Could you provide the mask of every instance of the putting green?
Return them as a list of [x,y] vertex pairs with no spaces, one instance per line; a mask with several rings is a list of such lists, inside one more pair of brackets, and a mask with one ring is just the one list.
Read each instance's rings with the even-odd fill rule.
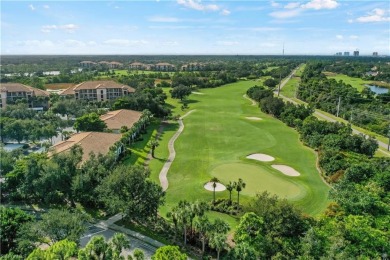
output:
[[240,194],[253,196],[260,192],[267,191],[280,197],[290,199],[304,196],[305,192],[304,187],[301,187],[292,180],[287,179],[279,173],[271,171],[264,166],[241,163],[230,163],[224,164],[218,166],[213,169],[211,174],[219,179],[223,183],[229,183],[229,181],[237,181],[238,174],[243,179],[246,184],[245,188]]
[[[248,100],[242,97],[249,88],[259,83],[255,81],[241,81],[217,88],[209,89],[202,89],[203,95],[192,94],[188,99],[189,109],[179,113],[183,115],[190,110],[196,110],[182,120],[185,126],[184,130],[175,143],[176,157],[172,164],[167,176],[169,184],[166,195],[166,204],[160,208],[160,214],[164,215],[181,200],[193,201],[198,200],[209,201],[213,199],[213,193],[204,189],[203,185],[216,175],[226,185],[230,180],[236,181],[241,177],[248,186],[243,191],[239,201],[243,204],[249,203],[257,191],[267,190],[280,196],[285,197],[298,206],[306,213],[314,215],[323,211],[329,202],[327,196],[329,188],[322,181],[316,168],[316,154],[300,142],[298,133],[280,121],[262,112]],[[275,158],[272,164],[287,165],[297,170],[301,175],[297,177],[286,176],[271,167],[271,163],[258,162],[244,157],[255,153],[261,153],[269,155]],[[166,144],[173,134],[163,135],[159,145],[156,149],[156,156],[164,163],[168,158],[168,150]],[[151,167],[152,180],[157,180],[161,167],[154,167],[152,160]],[[229,191],[223,191],[216,194],[217,198],[229,199]],[[180,111],[180,105],[176,100],[169,100],[175,112]],[[262,121],[249,120],[244,117],[260,117]],[[217,172],[229,172],[229,175],[221,175]],[[235,191],[232,196],[237,196]]]

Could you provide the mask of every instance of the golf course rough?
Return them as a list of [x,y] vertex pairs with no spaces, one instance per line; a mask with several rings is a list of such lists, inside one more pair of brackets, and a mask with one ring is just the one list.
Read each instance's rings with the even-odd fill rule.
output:
[[[167,212],[181,200],[193,201],[197,200],[212,201],[213,194],[204,188],[204,184],[215,176],[224,184],[236,181],[240,178],[247,184],[240,194],[240,203],[247,203],[258,193],[266,190],[271,193],[287,199],[299,207],[306,213],[313,215],[323,212],[329,202],[327,198],[329,188],[322,180],[316,168],[316,153],[301,143],[297,132],[280,121],[268,115],[261,112],[257,106],[252,106],[251,101],[242,97],[250,87],[255,85],[256,81],[241,81],[211,89],[202,89],[203,95],[189,95],[188,100],[190,105],[189,110],[196,109],[197,113],[192,113],[182,120],[186,127],[175,143],[176,157],[168,172],[169,184],[166,195],[166,203],[162,208],[162,212]],[[268,155],[274,155],[275,159],[272,164],[288,165],[300,173],[299,177],[288,176],[271,167],[271,163],[247,159],[246,155],[253,154],[256,150]],[[228,191],[217,192],[217,198],[229,199]],[[262,118],[261,124],[257,121],[244,118],[255,116]],[[233,196],[238,195],[233,190]]]

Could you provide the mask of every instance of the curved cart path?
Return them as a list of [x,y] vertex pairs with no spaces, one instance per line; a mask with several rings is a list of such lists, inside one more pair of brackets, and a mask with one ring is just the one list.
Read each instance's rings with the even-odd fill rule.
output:
[[184,125],[182,119],[189,115],[191,113],[195,111],[196,110],[192,110],[188,112],[183,116],[178,119],[179,127],[179,128],[172,138],[169,141],[168,146],[169,152],[169,156],[162,169],[159,174],[159,178],[161,186],[163,189],[163,191],[166,191],[168,187],[169,182],[168,184],[167,174],[170,168],[172,163],[175,158],[176,154],[174,147],[174,143],[179,136],[182,132],[184,128]]

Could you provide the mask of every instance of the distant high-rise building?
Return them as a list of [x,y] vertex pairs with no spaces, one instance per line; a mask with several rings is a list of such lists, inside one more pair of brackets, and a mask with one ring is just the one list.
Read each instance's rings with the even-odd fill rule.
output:
[[344,52],[344,56],[349,56],[351,54],[348,52]]
[[342,52],[338,52],[337,51],[336,56],[342,56]]
[[359,51],[357,50],[353,52],[353,56],[357,57],[358,55],[359,57]]
[[373,56],[377,57],[378,56],[378,52],[373,52]]

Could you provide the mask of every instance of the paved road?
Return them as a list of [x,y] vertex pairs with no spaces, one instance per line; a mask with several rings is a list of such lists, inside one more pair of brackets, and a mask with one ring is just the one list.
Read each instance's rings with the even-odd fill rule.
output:
[[191,113],[195,111],[196,110],[192,110],[188,112],[183,116],[178,119],[179,127],[179,128],[172,138],[169,141],[168,146],[169,152],[169,156],[159,174],[159,178],[161,186],[163,189],[163,191],[166,191],[168,187],[169,183],[167,178],[167,174],[170,168],[172,163],[175,158],[176,154],[174,147],[174,143],[184,129],[184,125],[182,119],[189,115]]
[[80,244],[83,248],[88,243],[93,236],[100,235],[104,236],[108,240],[112,238],[115,233],[125,233],[130,241],[130,249],[123,249],[122,254],[126,257],[133,253],[134,249],[138,248],[144,251],[146,259],[151,259],[151,257],[157,249],[157,248],[165,245],[151,238],[145,236],[139,233],[114,224],[122,218],[122,214],[118,214],[104,221],[101,221],[96,224],[92,224],[88,226],[87,232],[80,238]]
[[[320,110],[316,109],[314,113],[317,117],[320,117],[330,122],[336,122],[336,120],[326,115]],[[301,66],[299,66],[293,70],[290,75],[283,80],[281,84],[280,89],[282,89],[299,68]],[[385,143],[381,141],[377,140],[379,147],[380,145],[381,151],[382,152],[386,154],[390,155],[390,154],[388,151],[387,153],[388,144]],[[295,104],[299,104],[297,102],[290,98],[286,97],[281,94],[279,94],[279,96],[287,101],[291,102]],[[367,137],[369,136],[365,134],[356,129],[354,126],[351,126],[352,130],[354,134],[362,134]],[[308,104],[306,102],[302,101],[304,104]],[[275,90],[276,95],[277,94],[277,90]]]

